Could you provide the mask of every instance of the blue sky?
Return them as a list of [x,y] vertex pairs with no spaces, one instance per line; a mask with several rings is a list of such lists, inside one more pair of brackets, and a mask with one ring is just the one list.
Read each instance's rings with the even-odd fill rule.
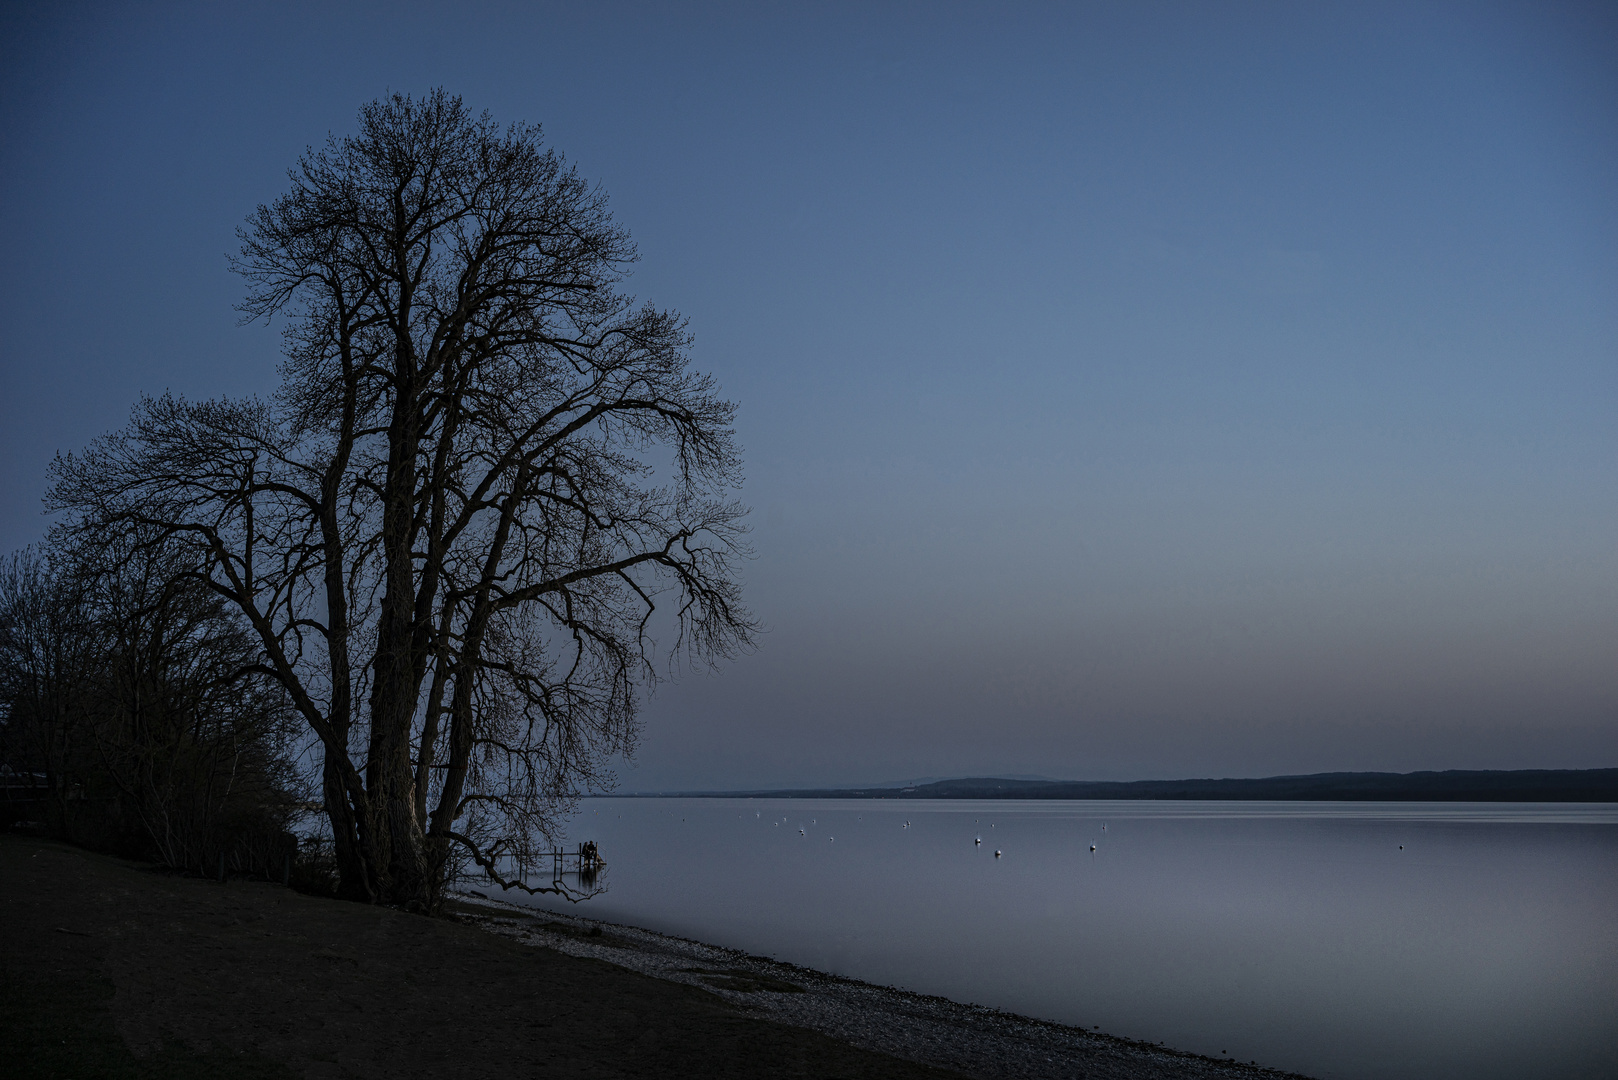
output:
[[1618,16],[1602,4],[1237,4],[981,5],[9,5],[0,16],[0,380],[0,548],[37,540],[46,463],[122,422],[137,393],[263,394],[276,384],[277,333],[235,324],[240,285],[225,268],[238,223],[285,187],[285,172],[305,146],[349,130],[362,101],[442,85],[502,120],[530,120],[606,191],[643,253],[632,288],[690,317],[698,360],[738,402],[759,558],[747,568],[750,601],[770,630],[757,654],[657,691],[628,789],[768,785],[994,772],[1117,778],[1366,769],[1618,765]]

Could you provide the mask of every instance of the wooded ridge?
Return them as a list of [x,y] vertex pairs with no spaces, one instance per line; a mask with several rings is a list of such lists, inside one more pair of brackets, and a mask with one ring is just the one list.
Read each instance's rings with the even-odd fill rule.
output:
[[1277,777],[1126,781],[1032,781],[989,777],[950,779],[907,787],[845,788],[646,793],[642,796],[811,798],[1121,800],[1170,799],[1185,800],[1412,801],[1547,802],[1618,802],[1618,768],[1579,770],[1454,770],[1405,773],[1339,772]]

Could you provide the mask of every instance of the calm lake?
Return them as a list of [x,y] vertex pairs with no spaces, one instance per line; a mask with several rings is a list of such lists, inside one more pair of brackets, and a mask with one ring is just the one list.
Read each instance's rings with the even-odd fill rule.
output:
[[1188,1050],[1291,1069],[1322,1078],[1618,1078],[1618,805],[597,799],[585,802],[568,839],[596,839],[608,864],[606,893],[575,907],[543,897],[533,903],[741,949],[865,980],[992,1006]]

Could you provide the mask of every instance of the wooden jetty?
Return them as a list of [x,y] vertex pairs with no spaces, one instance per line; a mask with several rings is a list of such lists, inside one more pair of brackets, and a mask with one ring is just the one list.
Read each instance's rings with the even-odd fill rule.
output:
[[558,882],[565,876],[570,874],[578,876],[582,880],[590,880],[606,866],[594,841],[585,841],[580,843],[575,851],[554,850],[550,852],[540,854],[540,859],[550,859],[553,872],[553,880]]

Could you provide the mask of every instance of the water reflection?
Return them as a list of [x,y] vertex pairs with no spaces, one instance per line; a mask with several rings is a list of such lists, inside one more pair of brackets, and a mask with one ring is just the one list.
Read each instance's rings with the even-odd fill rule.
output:
[[614,891],[587,902],[590,913],[852,975],[1208,1053],[1291,1068],[1322,1077],[1607,1077],[1618,1075],[1618,807],[1451,804],[1015,803],[597,800],[588,809],[612,808],[581,823],[613,858]]

